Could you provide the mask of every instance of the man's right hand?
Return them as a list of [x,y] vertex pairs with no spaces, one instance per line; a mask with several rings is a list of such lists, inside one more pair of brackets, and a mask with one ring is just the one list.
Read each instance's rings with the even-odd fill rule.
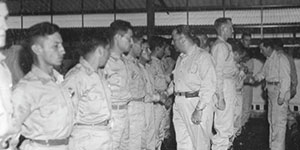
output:
[[225,110],[226,105],[225,100],[224,98],[220,100],[219,99],[216,105],[216,108],[222,111]]

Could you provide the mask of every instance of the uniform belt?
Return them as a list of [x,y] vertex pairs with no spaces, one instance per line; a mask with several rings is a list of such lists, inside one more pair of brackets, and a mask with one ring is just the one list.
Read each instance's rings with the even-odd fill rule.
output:
[[115,110],[127,109],[128,107],[128,105],[126,104],[112,104],[112,109]]
[[275,85],[275,86],[279,85],[280,82],[272,82],[266,81],[266,84],[271,85]]
[[134,98],[130,99],[130,101],[143,102],[144,102],[144,97],[140,98]]
[[99,123],[91,124],[79,123],[75,123],[75,126],[107,126],[109,122],[110,121],[106,120],[104,121]]
[[186,96],[184,97],[189,98],[198,97],[199,93],[199,91],[195,91],[197,92],[175,92],[175,94],[173,95],[178,96]]
[[41,140],[29,139],[30,141],[43,145],[52,146],[67,145],[68,145],[69,141],[69,138],[65,138],[67,139],[57,139]]

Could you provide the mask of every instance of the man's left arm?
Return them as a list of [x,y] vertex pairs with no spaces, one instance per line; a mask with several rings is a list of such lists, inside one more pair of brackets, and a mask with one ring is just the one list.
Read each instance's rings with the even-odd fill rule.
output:
[[201,110],[205,108],[207,104],[211,101],[213,96],[216,91],[217,80],[215,66],[214,68],[213,62],[211,57],[207,56],[206,56],[202,58],[201,57],[202,61],[203,62],[199,63],[199,75],[201,79],[202,82],[199,89],[199,95],[200,99],[196,108],[196,109]]
[[284,55],[280,55],[282,56],[279,56],[279,75],[281,87],[280,85],[280,91],[279,98],[284,100],[285,101],[291,98],[288,96],[288,92],[290,89],[290,85],[291,81],[290,74],[291,69],[290,66],[288,59]]

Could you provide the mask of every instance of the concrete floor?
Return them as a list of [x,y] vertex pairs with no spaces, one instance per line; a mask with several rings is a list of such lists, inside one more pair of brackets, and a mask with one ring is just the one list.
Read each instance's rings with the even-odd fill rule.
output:
[[[235,139],[233,149],[236,150],[269,150],[268,145],[268,138],[269,132],[268,123],[266,119],[265,120],[266,116],[261,118],[251,118],[240,136]],[[293,133],[290,129],[288,132],[287,130],[286,150],[300,150],[300,133],[293,130]],[[162,150],[176,150],[176,145],[175,134],[173,128],[170,129],[172,129],[170,138],[166,140],[165,141],[162,147]],[[298,124],[300,124],[300,117],[297,117]],[[298,127],[298,131],[300,131],[300,130],[299,125]]]

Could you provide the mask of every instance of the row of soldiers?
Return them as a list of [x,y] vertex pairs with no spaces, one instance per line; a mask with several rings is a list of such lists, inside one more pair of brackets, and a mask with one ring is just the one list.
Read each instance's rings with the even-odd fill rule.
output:
[[[231,147],[233,139],[241,126],[235,124],[239,119],[237,108],[237,104],[241,96],[241,88],[245,79],[252,83],[266,78],[269,100],[270,149],[284,149],[284,140],[287,108],[290,90],[290,67],[289,63],[284,55],[275,51],[271,42],[263,40],[260,46],[261,52],[268,58],[262,70],[256,75],[247,77],[245,73],[246,67],[240,65],[245,53],[239,49],[234,49],[226,40],[232,36],[233,30],[231,18],[217,18],[214,23],[218,36],[211,48],[210,52],[198,46],[194,36],[188,26],[182,25],[176,27],[172,33],[172,42],[175,48],[181,53],[176,62],[174,70],[164,68],[164,62],[172,68],[172,59],[161,60],[169,46],[163,37],[154,37],[148,42],[135,33],[129,21],[117,20],[110,24],[109,38],[94,37],[90,36],[84,41],[84,45],[80,50],[80,62],[75,66],[64,76],[54,69],[62,63],[65,52],[62,39],[57,25],[46,22],[36,24],[29,28],[25,46],[33,59],[33,64],[30,71],[16,85],[11,93],[12,86],[10,73],[5,63],[1,60],[1,100],[3,108],[1,108],[1,141],[13,148],[17,145],[19,136],[24,136],[25,140],[21,145],[20,150],[42,150],[111,149],[137,150],[141,149],[158,150],[169,127],[172,101],[171,95],[175,95],[175,101],[173,105],[173,122],[176,134],[177,149],[188,150],[226,150]],[[7,28],[5,21],[8,11],[4,1],[0,1],[1,31],[4,31],[4,39]],[[217,134],[211,134],[213,126]]]

